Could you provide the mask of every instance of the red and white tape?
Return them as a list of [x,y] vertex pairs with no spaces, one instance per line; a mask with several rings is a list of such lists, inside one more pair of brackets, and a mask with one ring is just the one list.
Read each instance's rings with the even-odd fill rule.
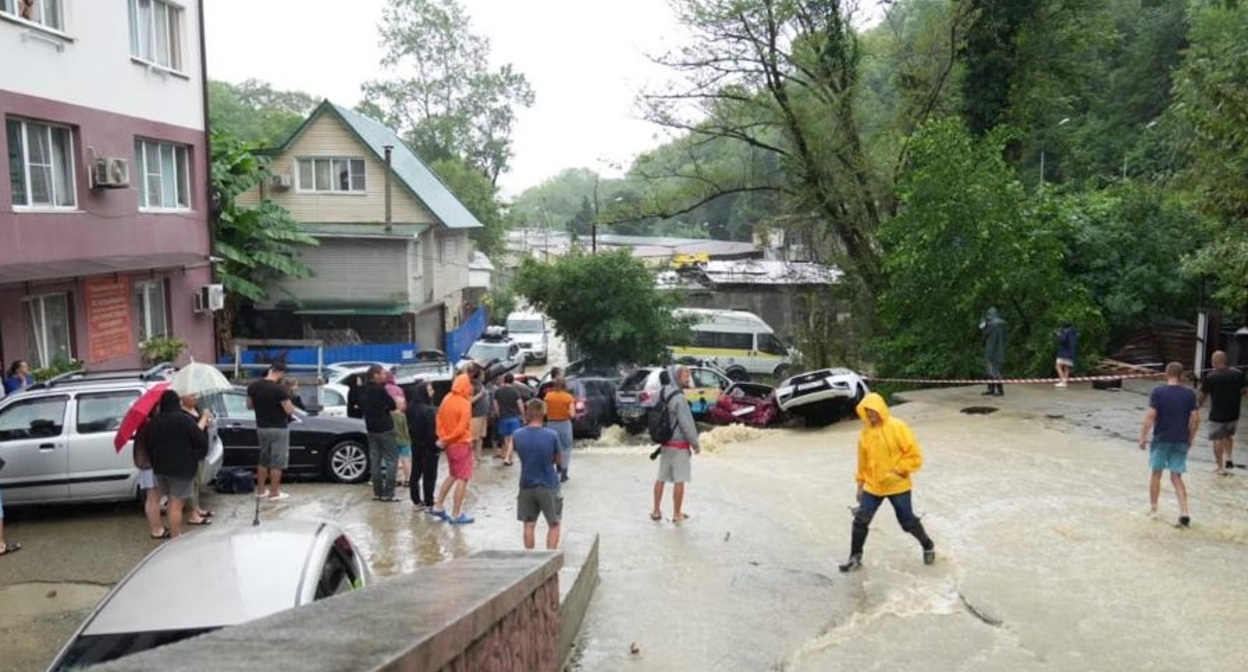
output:
[[[967,379],[909,378],[888,378],[863,376],[867,381],[874,383],[900,383],[965,385],[978,384],[1052,384],[1060,382],[1060,378],[1016,378],[994,379],[981,378]],[[1151,373],[1081,376],[1071,376],[1066,381],[1071,383],[1082,382],[1114,381],[1128,379],[1140,379],[1165,377],[1164,372]]]

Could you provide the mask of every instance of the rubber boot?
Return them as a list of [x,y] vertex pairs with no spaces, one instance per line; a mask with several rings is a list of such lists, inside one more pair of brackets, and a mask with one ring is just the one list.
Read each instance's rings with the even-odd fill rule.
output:
[[1004,396],[1004,385],[998,382],[995,386],[995,396]]
[[851,545],[851,553],[846,563],[837,566],[841,572],[848,572],[858,570],[862,565],[862,553],[869,530],[868,525],[861,523],[856,518],[852,528]]
[[994,383],[988,383],[986,392],[980,393],[984,396],[995,396],[996,392]]
[[916,520],[911,524],[904,527],[905,531],[914,536],[919,542],[923,550],[923,561],[925,565],[933,565],[935,558],[934,543],[926,533],[921,521]]

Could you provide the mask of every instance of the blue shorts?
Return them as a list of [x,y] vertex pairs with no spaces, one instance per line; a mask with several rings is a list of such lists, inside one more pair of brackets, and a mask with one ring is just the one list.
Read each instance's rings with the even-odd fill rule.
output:
[[522,427],[522,422],[519,416],[514,417],[500,418],[497,427],[498,433],[501,438],[505,438],[509,437]]
[[398,453],[400,457],[406,457],[410,458],[412,455],[412,446],[409,444],[398,444]]
[[1153,440],[1150,449],[1150,468],[1154,473],[1168,470],[1173,474],[1185,474],[1189,444],[1177,442],[1165,442]]

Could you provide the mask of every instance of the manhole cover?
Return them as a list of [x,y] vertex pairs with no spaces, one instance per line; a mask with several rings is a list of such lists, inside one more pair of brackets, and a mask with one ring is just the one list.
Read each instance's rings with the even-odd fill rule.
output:
[[998,409],[994,407],[980,406],[974,406],[961,409],[961,413],[977,415],[987,415],[996,412]]

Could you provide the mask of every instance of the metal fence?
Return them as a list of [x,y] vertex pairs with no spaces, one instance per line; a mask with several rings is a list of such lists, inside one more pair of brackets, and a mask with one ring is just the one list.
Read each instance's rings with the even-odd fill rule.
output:
[[446,334],[445,345],[445,353],[451,362],[456,362],[464,357],[473,343],[481,337],[485,330],[488,322],[486,308],[480,307],[475,310],[458,328]]

